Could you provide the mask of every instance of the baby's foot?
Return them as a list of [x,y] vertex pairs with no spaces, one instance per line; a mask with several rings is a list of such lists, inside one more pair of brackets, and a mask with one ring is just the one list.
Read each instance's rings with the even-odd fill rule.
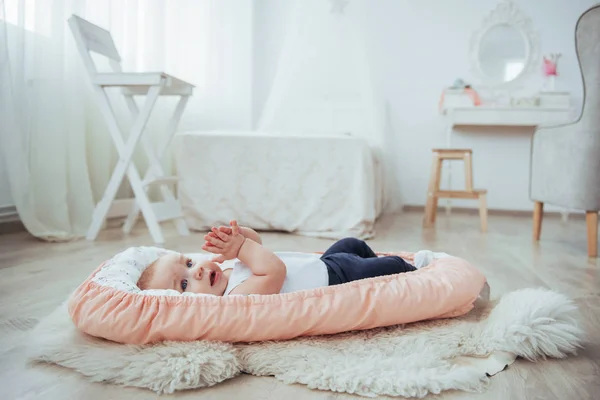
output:
[[416,253],[414,259],[415,268],[419,269],[428,265],[434,260],[439,259],[446,257],[450,257],[450,255],[446,253],[442,252],[433,252],[429,250],[421,250]]

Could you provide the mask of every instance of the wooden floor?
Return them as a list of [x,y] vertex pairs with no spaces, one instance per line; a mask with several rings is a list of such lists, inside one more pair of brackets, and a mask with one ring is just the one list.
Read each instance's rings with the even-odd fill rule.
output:
[[[532,218],[490,216],[488,234],[479,233],[478,217],[468,215],[439,215],[436,229],[421,229],[421,213],[410,212],[404,214],[382,217],[377,226],[377,237],[368,243],[377,251],[432,249],[447,252],[467,259],[484,271],[492,288],[492,298],[513,290],[528,287],[545,287],[562,292],[576,299],[584,313],[589,342],[578,356],[562,360],[551,360],[535,363],[519,360],[507,370],[494,377],[487,392],[480,394],[452,392],[431,398],[453,399],[600,399],[600,260],[586,257],[586,221],[574,220],[564,223],[557,218],[545,219],[540,244],[532,243]],[[80,241],[61,244],[41,242],[23,233],[0,236],[0,399],[111,399],[157,399],[151,391],[88,382],[85,378],[70,370],[53,366],[27,364],[24,358],[25,332],[57,307],[82,280],[103,260],[131,245],[152,245],[150,237],[141,226],[125,239],[119,229],[105,230],[96,242]],[[287,386],[270,377],[242,376],[211,388],[178,393],[164,398],[209,399],[334,399],[357,398],[351,395],[314,391],[300,385]],[[278,233],[263,233],[265,245],[276,250],[305,251],[321,251],[326,249],[333,241]],[[202,233],[181,239],[169,225],[165,225],[167,247],[184,252],[200,252]]]

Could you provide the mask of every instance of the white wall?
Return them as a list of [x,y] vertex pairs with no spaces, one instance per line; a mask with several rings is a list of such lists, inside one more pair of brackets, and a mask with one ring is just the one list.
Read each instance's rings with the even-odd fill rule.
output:
[[[443,118],[438,114],[438,103],[442,89],[459,77],[473,83],[469,62],[469,43],[472,32],[478,29],[483,19],[498,3],[493,0],[465,0],[446,2],[435,0],[408,1],[386,0],[369,0],[371,5],[366,20],[373,66],[380,90],[388,100],[389,122],[394,132],[400,200],[404,205],[423,205],[430,172],[431,148],[445,145],[445,127]],[[460,131],[453,136],[453,146],[473,148],[474,154],[474,178],[476,187],[488,188],[488,206],[494,209],[529,210],[533,207],[528,195],[529,159],[531,131],[527,129],[512,129],[490,128],[483,131]],[[517,0],[516,5],[531,18],[540,35],[542,53],[563,52],[559,65],[560,78],[557,82],[557,89],[570,89],[576,98],[575,103],[579,108],[582,90],[573,41],[575,24],[580,14],[595,2],[591,0],[546,0],[543,7],[536,0]],[[290,13],[290,3],[277,0],[257,0],[255,5],[254,118],[256,123],[269,91],[275,71],[277,59],[282,46],[286,21]],[[453,188],[463,183],[461,170],[457,164],[453,171]],[[453,204],[475,206],[471,201]]]

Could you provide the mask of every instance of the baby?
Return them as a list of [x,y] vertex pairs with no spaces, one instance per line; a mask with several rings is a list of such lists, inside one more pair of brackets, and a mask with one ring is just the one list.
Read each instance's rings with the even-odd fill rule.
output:
[[413,271],[427,265],[434,259],[449,256],[444,253],[436,253],[426,250],[419,251],[415,256],[415,266],[396,256],[378,257],[364,241],[353,238],[347,238],[337,241],[322,255],[308,253],[286,252],[273,252],[262,246],[262,241],[258,233],[248,227],[239,227],[236,220],[230,222],[230,226],[213,227],[209,233],[204,236],[205,242],[201,249],[216,255],[213,259],[197,262],[181,254],[170,254],[163,256],[150,265],[141,276],[138,285],[142,290],[155,289],[173,289],[179,291],[220,296],[225,295],[271,294],[286,293],[345,283],[356,280]]

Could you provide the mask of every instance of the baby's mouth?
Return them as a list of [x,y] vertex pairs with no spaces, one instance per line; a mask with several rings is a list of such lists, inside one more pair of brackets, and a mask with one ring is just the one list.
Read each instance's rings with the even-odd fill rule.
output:
[[214,285],[215,280],[216,276],[216,272],[215,271],[211,271],[209,277],[211,287],[212,286]]

